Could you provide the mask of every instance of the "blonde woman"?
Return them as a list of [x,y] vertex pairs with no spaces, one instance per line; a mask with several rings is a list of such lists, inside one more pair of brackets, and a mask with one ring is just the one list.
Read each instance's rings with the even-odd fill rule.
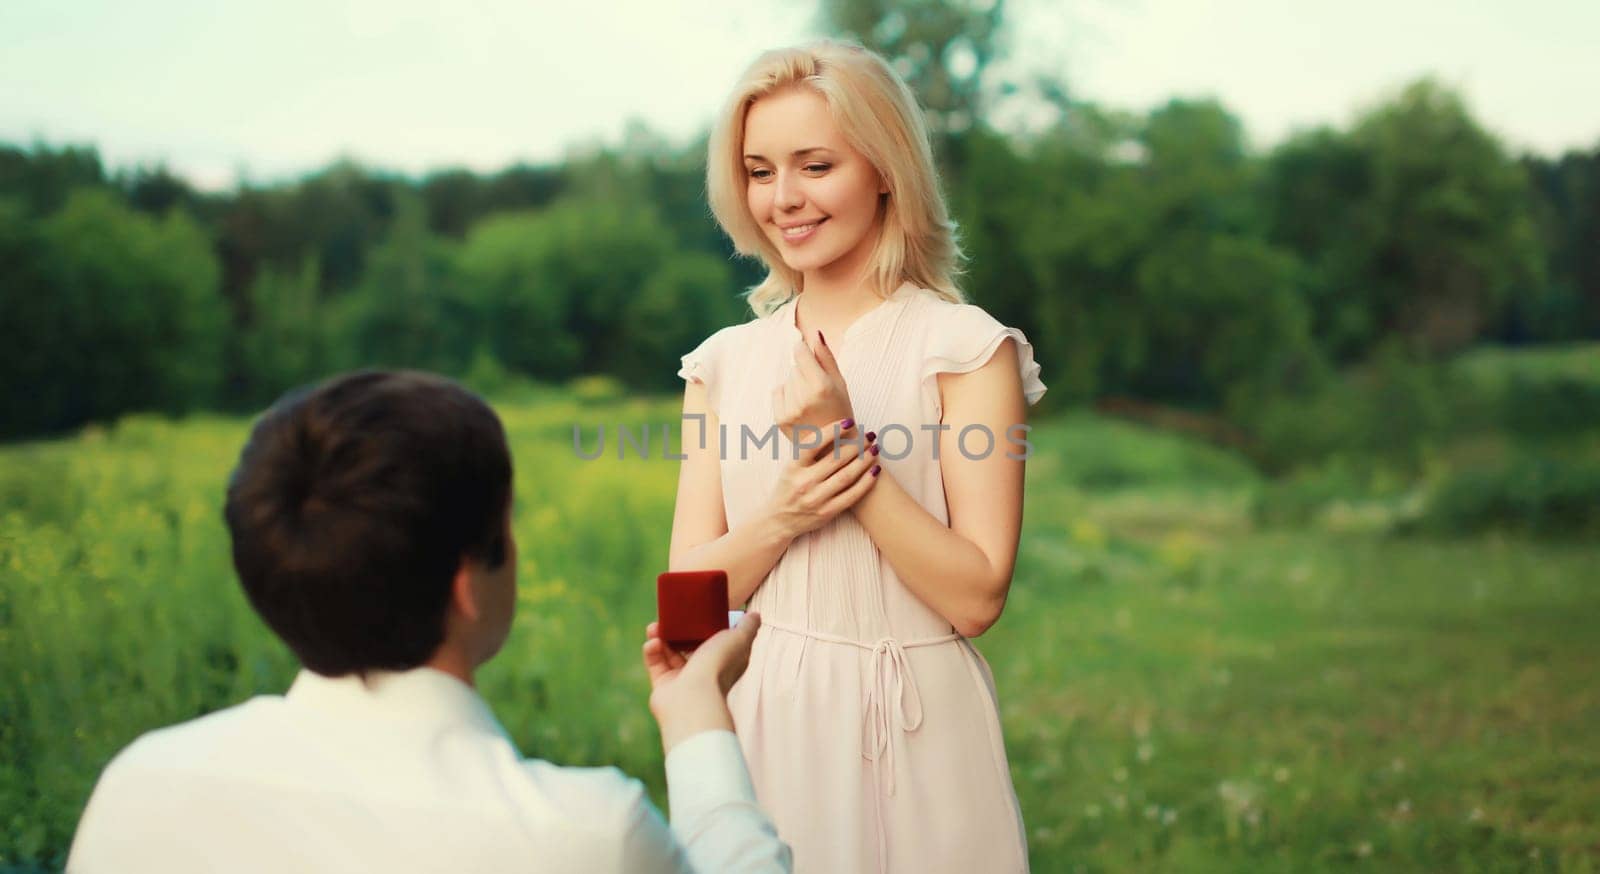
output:
[[756,319],[717,332],[683,358],[686,426],[671,544],[672,569],[726,569],[733,606],[747,604],[765,618],[746,673],[729,701],[760,800],[791,847],[800,872],[1010,872],[1027,870],[1024,830],[1004,751],[992,675],[971,641],[998,619],[1011,581],[1023,506],[1025,409],[1046,391],[1026,338],[963,300],[953,276],[960,253],[938,184],[925,123],[910,91],[880,57],[858,47],[827,42],[763,54],[746,73],[718,121],[709,146],[708,193],[715,216],[742,254],[759,258],[770,272],[748,297]]

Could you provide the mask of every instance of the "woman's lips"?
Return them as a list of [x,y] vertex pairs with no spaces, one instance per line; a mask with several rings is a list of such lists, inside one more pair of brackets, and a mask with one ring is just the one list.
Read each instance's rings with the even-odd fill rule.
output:
[[812,223],[779,229],[782,237],[786,242],[793,244],[800,243],[814,236],[817,230],[827,219],[823,218]]

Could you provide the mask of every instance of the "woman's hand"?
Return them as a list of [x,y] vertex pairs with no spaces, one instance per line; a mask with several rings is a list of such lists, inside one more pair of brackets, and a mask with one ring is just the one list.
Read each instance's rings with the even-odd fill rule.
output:
[[790,378],[773,391],[774,420],[789,440],[796,443],[797,426],[820,427],[829,422],[851,418],[853,414],[847,386],[835,359],[819,331],[815,350],[802,339],[792,348],[793,366]]
[[821,429],[822,445],[814,448],[802,445],[799,457],[786,464],[769,500],[768,510],[786,536],[792,538],[820,527],[861,500],[878,480],[881,467],[877,464],[878,450],[874,434],[869,433],[864,441],[856,437],[859,427],[848,419],[829,423]]

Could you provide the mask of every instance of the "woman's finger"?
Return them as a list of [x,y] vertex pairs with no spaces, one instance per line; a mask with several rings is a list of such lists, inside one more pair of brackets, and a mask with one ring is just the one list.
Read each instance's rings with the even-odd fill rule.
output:
[[779,383],[773,390],[771,394],[771,403],[774,422],[784,423],[789,417],[789,412],[787,398],[787,383]]
[[826,374],[817,361],[811,346],[801,339],[796,344],[793,350],[793,358],[797,375],[810,386],[818,390],[825,389],[829,382]]
[[873,462],[870,467],[846,487],[823,505],[820,512],[826,518],[833,518],[856,504],[881,478],[882,469],[880,464]]
[[814,351],[815,359],[821,369],[828,375],[836,378],[840,384],[844,383],[838,364],[822,333],[818,331],[818,343]]
[[840,440],[830,443],[829,451],[821,454],[810,464],[808,472],[815,483],[824,483],[837,474],[840,470],[871,451],[871,446],[860,439]]
[[851,422],[853,429],[854,425],[849,418],[826,424],[819,429],[822,439],[821,445],[796,446],[797,455],[791,458],[788,465],[793,469],[803,469],[808,467],[829,451],[836,433],[843,435],[852,430],[839,427],[845,422]]
[[[844,446],[855,446],[858,451],[864,451],[874,444],[876,436],[873,432],[867,432],[864,436],[860,434],[861,428],[853,419],[847,418],[826,426],[825,435],[827,444],[812,455],[819,460],[825,455],[832,455],[834,447],[840,447],[841,454]],[[846,423],[850,427],[843,427]]]
[[867,474],[870,469],[878,464],[878,453],[875,444],[862,449],[850,458],[837,465],[829,475],[819,481],[818,494],[827,500],[846,490]]

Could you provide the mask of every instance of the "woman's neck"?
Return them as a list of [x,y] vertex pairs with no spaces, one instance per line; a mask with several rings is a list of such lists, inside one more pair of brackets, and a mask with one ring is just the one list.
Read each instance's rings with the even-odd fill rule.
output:
[[850,324],[882,302],[882,296],[873,286],[870,266],[879,228],[843,257],[823,267],[805,273],[802,278],[800,299],[797,303],[797,322],[808,340],[820,329],[826,334],[831,332],[841,335]]
[[807,341],[814,339],[817,331],[840,338],[853,322],[883,301],[864,277],[830,281],[824,277],[806,274],[796,307],[796,323]]

